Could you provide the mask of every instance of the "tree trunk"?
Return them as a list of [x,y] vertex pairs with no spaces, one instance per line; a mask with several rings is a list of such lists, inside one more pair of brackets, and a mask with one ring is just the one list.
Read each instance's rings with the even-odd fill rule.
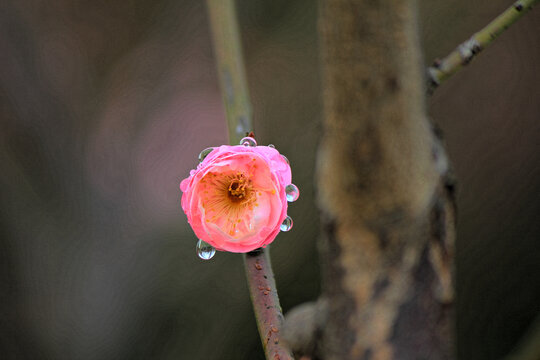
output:
[[286,324],[297,323],[311,332],[309,345],[295,343],[294,335],[288,337],[297,353],[307,354],[316,359],[448,359],[453,357],[453,328],[450,311],[453,293],[452,266],[454,235],[454,211],[446,155],[426,117],[422,71],[417,31],[416,2],[404,0],[322,0],[319,19],[324,106],[323,135],[318,156],[318,198],[322,216],[323,237],[320,248],[323,276],[323,294],[310,317],[305,309],[292,313]]

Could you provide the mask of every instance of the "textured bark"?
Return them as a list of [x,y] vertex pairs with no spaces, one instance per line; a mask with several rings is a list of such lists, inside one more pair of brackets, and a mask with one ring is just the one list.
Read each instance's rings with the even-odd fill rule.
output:
[[293,360],[291,352],[280,340],[283,317],[270,260],[268,249],[259,249],[251,252],[246,253],[244,257],[246,274],[248,282],[248,286],[255,314],[257,325],[265,354],[266,359]]
[[328,305],[328,320],[320,331],[316,359],[448,359],[453,357],[450,305],[453,294],[451,277],[454,230],[454,211],[451,199],[451,184],[447,183],[447,163],[443,148],[432,130],[425,114],[423,82],[416,25],[416,2],[403,0],[322,0],[320,15],[321,58],[323,71],[324,131],[318,155],[318,196],[322,214],[323,238],[320,249],[323,266],[323,297]]

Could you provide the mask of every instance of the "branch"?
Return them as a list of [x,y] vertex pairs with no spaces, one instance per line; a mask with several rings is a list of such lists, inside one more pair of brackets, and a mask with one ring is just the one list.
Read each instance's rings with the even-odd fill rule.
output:
[[540,358],[540,315],[537,315],[536,319],[532,323],[529,328],[525,333],[522,338],[518,343],[515,349],[508,355],[503,360],[534,360]]
[[[226,111],[229,140],[230,144],[238,144],[241,138],[253,130],[247,84],[242,55],[240,39],[233,0],[207,0],[207,4],[219,79]],[[277,292],[269,254],[267,249],[260,249],[244,255],[245,268],[251,297],[259,332],[267,360],[294,360],[290,351],[279,339],[283,317]]]
[[434,64],[428,68],[428,93],[432,93],[439,85],[464,66],[471,62],[474,57],[489,45],[502,33],[525,13],[532,8],[532,6],[540,0],[521,0],[515,2],[513,5],[492,21],[484,28],[476,33],[470,38],[461,44],[451,53],[442,60],[435,60]]
[[207,5],[214,50],[221,90],[225,107],[228,126],[229,142],[236,145],[246,134],[253,130],[252,117],[245,71],[242,54],[240,37],[235,13],[234,0],[207,0]]
[[272,271],[269,253],[266,249],[259,249],[245,255],[244,259],[248,285],[258,327],[266,357],[267,359],[278,360],[293,360],[291,352],[280,340],[280,333],[283,321],[283,317],[276,288],[273,271]]
[[317,174],[318,203],[321,209],[322,238],[319,245],[322,273],[322,295],[328,302],[327,320],[320,335],[318,359],[453,359],[451,302],[453,291],[452,281],[454,228],[451,194],[444,185],[447,169],[443,148],[437,141],[427,121],[416,19],[416,2],[407,0],[321,0],[319,4],[319,37],[323,90],[323,132],[318,151]]

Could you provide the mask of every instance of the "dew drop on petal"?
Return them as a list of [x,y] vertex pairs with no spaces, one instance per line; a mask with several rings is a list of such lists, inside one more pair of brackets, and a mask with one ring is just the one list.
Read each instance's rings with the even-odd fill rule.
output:
[[255,139],[251,137],[245,137],[241,139],[240,144],[241,145],[246,146],[250,146],[252,147],[257,146],[257,143]]
[[290,165],[290,163],[288,159],[285,155],[281,155],[288,165],[289,163]]
[[287,216],[284,220],[280,226],[280,230],[285,232],[290,231],[293,225],[293,221],[291,217],[289,216]]
[[210,245],[202,240],[199,239],[196,246],[197,254],[201,259],[205,260],[209,260],[214,257],[214,256],[216,252],[215,248]]
[[213,151],[214,149],[212,146],[201,151],[198,157],[199,162],[201,162],[205,159],[207,155]]
[[268,147],[273,148],[275,148],[275,145],[273,144],[269,144]]
[[289,202],[293,202],[297,200],[299,196],[299,190],[297,186],[293,184],[290,184],[285,187],[286,197],[287,201]]

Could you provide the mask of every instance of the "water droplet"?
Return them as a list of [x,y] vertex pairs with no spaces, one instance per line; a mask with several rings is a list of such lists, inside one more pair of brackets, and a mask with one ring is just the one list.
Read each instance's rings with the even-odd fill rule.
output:
[[281,155],[283,158],[287,163],[287,164],[291,164],[290,163],[288,159],[285,155]]
[[201,259],[205,260],[209,260],[214,257],[214,256],[216,252],[215,248],[210,245],[202,240],[199,239],[196,246],[197,254]]
[[273,148],[275,148],[275,145],[271,144],[269,144],[268,147]]
[[213,151],[214,149],[212,146],[201,151],[198,157],[199,162],[201,162],[205,159],[207,155]]
[[251,137],[245,137],[241,139],[240,144],[240,145],[249,146],[253,146],[251,147],[257,146],[257,143],[255,139]]
[[299,190],[297,186],[293,184],[290,184],[285,187],[286,194],[286,198],[288,202],[293,202],[297,200],[299,196]]
[[280,226],[280,230],[286,232],[290,230],[291,229],[293,225],[293,221],[291,217],[289,216],[287,216],[284,220]]

